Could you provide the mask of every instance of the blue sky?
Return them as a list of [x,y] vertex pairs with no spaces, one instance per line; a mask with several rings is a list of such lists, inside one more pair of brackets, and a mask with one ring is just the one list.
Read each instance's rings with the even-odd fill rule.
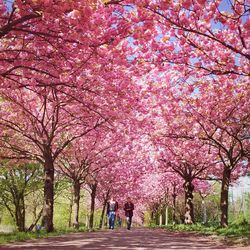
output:
[[5,4],[6,3],[8,10],[11,10],[12,8],[12,3],[15,1],[13,0],[4,0]]

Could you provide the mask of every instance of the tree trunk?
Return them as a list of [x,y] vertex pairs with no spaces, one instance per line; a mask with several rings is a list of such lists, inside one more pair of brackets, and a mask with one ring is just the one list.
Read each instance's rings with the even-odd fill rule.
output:
[[19,194],[16,200],[15,205],[15,216],[16,224],[18,231],[23,232],[25,231],[25,207],[23,194]]
[[25,225],[25,203],[24,194],[22,194],[21,199],[21,215],[22,227],[24,231],[26,230]]
[[203,224],[206,224],[207,222],[207,213],[205,200],[203,196],[201,196],[202,200],[202,204],[203,218]]
[[154,212],[155,211],[151,210],[150,215],[150,223],[154,223]]
[[187,181],[184,183],[185,197],[185,224],[193,224],[194,222],[194,211],[193,198],[193,194],[194,186],[191,181]]
[[33,221],[35,221],[37,216],[37,206],[35,205],[32,210],[33,217]]
[[173,190],[173,195],[172,193],[173,201],[173,224],[175,225],[177,223],[176,216],[176,199],[177,195],[176,192],[176,188],[174,185]]
[[44,226],[47,232],[52,232],[54,229],[53,224],[53,220],[54,200],[54,166],[53,161],[51,155],[48,155],[44,156],[45,163],[44,164],[44,203],[43,220]]
[[109,191],[108,191],[105,197],[103,204],[101,216],[99,226],[100,230],[103,226],[104,216],[105,214],[106,206],[108,199],[109,195]]
[[72,190],[71,193],[70,199],[69,210],[69,215],[68,226],[71,227],[72,225],[72,219],[73,205],[74,194]]
[[74,211],[74,217],[73,226],[78,229],[79,227],[79,212],[80,196],[80,185],[81,187],[79,180],[74,180],[74,185],[73,183],[74,191],[74,197],[73,201],[74,205],[73,203]]
[[85,219],[85,227],[89,229],[89,216],[90,215],[86,214]]
[[166,206],[165,211],[165,225],[168,225],[168,206]]
[[95,201],[97,186],[96,182],[95,184],[92,184],[91,187],[91,204],[90,213],[89,224],[89,228],[92,229],[94,225],[94,217],[95,205]]
[[227,227],[228,225],[228,198],[230,179],[231,175],[231,171],[228,167],[224,167],[222,182],[221,193],[220,208],[221,206],[221,219],[220,223],[222,227]]
[[162,226],[162,220],[163,222],[162,214],[162,210],[160,210],[159,219],[159,226]]
[[99,229],[101,229],[103,226],[104,217],[106,206],[106,200],[103,204],[101,216],[99,225]]

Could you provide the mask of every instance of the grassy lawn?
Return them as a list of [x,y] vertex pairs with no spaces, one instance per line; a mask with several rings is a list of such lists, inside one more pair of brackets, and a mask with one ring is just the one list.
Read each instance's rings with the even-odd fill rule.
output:
[[197,224],[191,225],[177,224],[179,225],[172,225],[162,226],[160,227],[170,231],[181,231],[196,232],[207,235],[210,235],[214,237],[224,241],[230,244],[237,244],[250,245],[250,224],[242,225],[232,224],[227,228],[222,228],[218,226],[208,225]]
[[52,236],[57,236],[66,234],[70,233],[83,232],[89,231],[89,230],[85,228],[81,228],[77,230],[75,229],[71,229],[67,228],[69,229],[60,229],[53,231],[55,232],[47,233],[46,231],[42,230],[38,233],[36,232],[20,232],[4,233],[0,233],[0,244],[8,243],[10,242],[23,241],[33,239],[42,238],[46,238]]

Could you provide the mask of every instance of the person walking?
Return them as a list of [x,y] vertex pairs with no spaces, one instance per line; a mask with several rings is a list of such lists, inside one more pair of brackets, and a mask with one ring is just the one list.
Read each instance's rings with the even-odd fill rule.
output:
[[129,198],[128,196],[127,201],[124,206],[125,215],[127,220],[127,229],[130,230],[131,228],[133,213],[134,208],[134,204],[132,202],[130,196]]
[[109,224],[109,229],[114,229],[115,224],[116,214],[118,210],[118,202],[113,199],[113,197],[111,197],[107,204],[107,213]]

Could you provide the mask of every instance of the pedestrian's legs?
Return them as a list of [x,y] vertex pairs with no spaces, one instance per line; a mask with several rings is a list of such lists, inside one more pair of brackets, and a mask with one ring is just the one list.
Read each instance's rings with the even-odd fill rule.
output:
[[128,217],[127,218],[127,229],[130,230],[132,221],[132,217],[130,216]]
[[115,221],[115,216],[116,218],[115,212],[110,212],[110,228],[113,229],[114,229]]
[[109,230],[110,229],[111,229],[112,222],[111,218],[112,220],[111,216],[111,212],[109,212],[108,217]]

